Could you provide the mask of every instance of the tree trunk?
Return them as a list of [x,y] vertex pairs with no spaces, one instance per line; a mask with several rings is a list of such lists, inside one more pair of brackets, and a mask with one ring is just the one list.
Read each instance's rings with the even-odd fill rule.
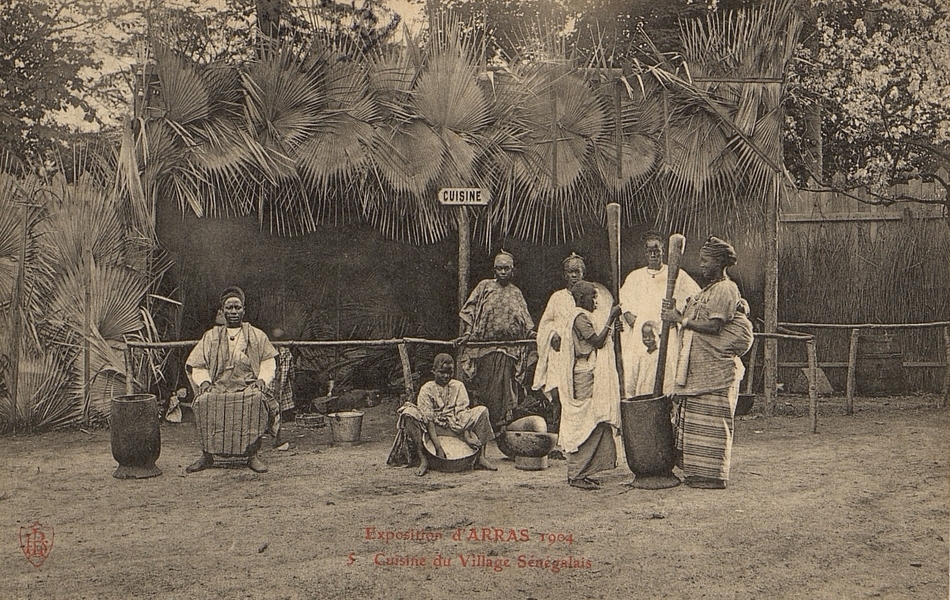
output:
[[813,181],[809,183],[820,183],[823,179],[823,152],[821,128],[822,122],[822,108],[820,104],[816,104],[806,108],[805,121],[805,134],[804,136],[806,145],[805,156],[806,166],[811,175]]
[[282,5],[282,0],[256,0],[256,10],[258,26],[262,34],[271,40],[276,42],[279,38],[279,30]]

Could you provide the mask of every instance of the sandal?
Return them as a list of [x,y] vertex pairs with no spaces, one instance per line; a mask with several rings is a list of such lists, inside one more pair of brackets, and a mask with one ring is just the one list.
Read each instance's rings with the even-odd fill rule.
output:
[[726,481],[721,479],[693,476],[685,478],[685,484],[689,487],[697,489],[726,489]]
[[587,478],[568,480],[569,485],[576,488],[586,490],[595,490],[600,488],[599,484]]

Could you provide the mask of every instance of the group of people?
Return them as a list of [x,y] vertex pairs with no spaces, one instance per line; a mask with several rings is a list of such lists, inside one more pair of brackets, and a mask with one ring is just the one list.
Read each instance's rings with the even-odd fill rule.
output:
[[[673,396],[677,465],[691,487],[723,489],[729,479],[734,413],[743,370],[740,358],[752,345],[752,329],[748,305],[725,270],[737,263],[734,247],[711,236],[699,251],[702,288],[683,270],[678,275],[672,299],[666,300],[667,266],[663,261],[665,238],[653,231],[643,238],[646,266],[632,271],[619,289],[619,304],[604,286],[585,280],[585,260],[573,253],[563,261],[564,287],[552,295],[536,328],[521,292],[513,282],[514,258],[504,250],[494,258],[494,277],[479,282],[459,312],[463,333],[456,339],[458,366],[449,354],[436,355],[432,368],[433,380],[422,385],[416,399],[400,407],[396,438],[388,463],[418,464],[419,476],[430,469],[423,447],[428,440],[435,455],[445,458],[442,442],[447,435],[460,438],[476,450],[475,468],[496,470],[485,454],[486,447],[512,421],[527,386],[545,397],[554,411],[559,448],[567,457],[567,482],[585,491],[600,487],[591,476],[618,466],[620,400],[653,393],[658,369],[658,337],[668,323],[663,393]],[[203,454],[187,471],[194,472],[212,466],[216,455],[244,456],[252,471],[267,471],[258,453],[261,437],[267,430],[276,435],[280,422],[280,408],[272,389],[278,353],[263,332],[243,322],[245,294],[231,287],[221,297],[225,323],[207,332],[186,361],[197,395],[193,405]],[[620,339],[623,382],[619,376],[613,340],[616,331]],[[527,378],[533,365],[533,381]]]

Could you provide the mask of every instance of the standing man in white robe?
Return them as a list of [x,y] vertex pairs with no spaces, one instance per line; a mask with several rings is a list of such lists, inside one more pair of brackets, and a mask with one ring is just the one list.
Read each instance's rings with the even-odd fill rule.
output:
[[[623,310],[622,317],[621,345],[624,376],[624,396],[629,399],[637,395],[637,366],[646,350],[642,340],[642,325],[647,321],[660,322],[660,314],[666,291],[668,266],[663,262],[666,237],[652,230],[642,236],[647,266],[629,272],[619,291],[619,303]],[[701,287],[681,268],[677,277],[673,297],[676,307],[681,311],[685,308],[686,300],[699,292]],[[664,380],[664,394],[672,391],[675,377],[677,356],[676,352],[668,352]],[[678,348],[678,331],[670,327],[668,348]]]
[[[586,265],[583,258],[573,252],[562,262],[565,287],[554,292],[551,296],[538,324],[537,344],[538,360],[531,389],[542,392],[552,402],[553,421],[559,425],[561,410],[558,391],[558,379],[564,370],[572,368],[574,358],[561,351],[561,342],[571,334],[572,318],[576,311],[575,300],[569,289],[576,283],[585,279]],[[597,293],[596,305],[592,318],[595,327],[600,328],[605,324],[613,302],[612,294],[601,284],[594,283]]]

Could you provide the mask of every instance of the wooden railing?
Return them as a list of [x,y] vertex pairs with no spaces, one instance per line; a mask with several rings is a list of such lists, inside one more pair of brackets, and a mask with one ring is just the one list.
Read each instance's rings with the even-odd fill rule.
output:
[[828,363],[824,366],[847,366],[846,403],[846,414],[852,415],[854,410],[854,400],[856,389],[856,370],[858,355],[858,340],[862,330],[873,330],[918,329],[944,327],[944,332],[946,359],[944,363],[925,363],[915,364],[909,366],[937,367],[942,366],[947,367],[942,398],[939,407],[947,407],[950,391],[950,321],[937,321],[922,323],[868,324],[791,323],[779,323],[780,327],[791,328],[826,329],[850,330],[850,341],[848,359],[846,364],[834,363]]
[[[272,344],[276,347],[326,348],[333,347],[374,347],[379,348],[396,347],[400,359],[407,398],[415,398],[415,391],[412,380],[407,344],[420,344],[451,347],[455,347],[454,341],[411,337],[398,338],[367,340],[315,340],[273,341]],[[128,341],[124,350],[124,355],[126,374],[126,394],[133,394],[134,379],[131,375],[134,362],[133,352],[137,349],[169,349],[194,347],[200,340],[183,340],[179,341],[153,342]],[[476,347],[506,345],[532,345],[536,343],[534,338],[500,342],[467,342],[467,346]]]
[[[415,397],[407,344],[421,344],[448,347],[455,347],[453,340],[444,340],[410,337],[368,340],[315,340],[277,341],[271,342],[278,347],[299,347],[303,348],[338,347],[396,347],[402,364],[403,377],[407,398]],[[816,353],[815,336],[801,333],[754,333],[756,345],[759,339],[778,339],[800,341],[806,344],[810,372],[809,381],[809,414],[812,433],[817,433],[817,406],[818,396],[817,389],[818,365]],[[128,341],[125,348],[126,378],[126,393],[132,395],[134,382],[131,374],[134,361],[133,352],[139,349],[159,349],[190,348],[197,344],[199,340],[185,340],[181,341],[151,342]],[[504,345],[536,345],[536,339],[517,340],[497,342],[467,342],[467,346],[478,347]],[[766,406],[766,412],[770,417],[774,412],[774,407]],[[754,352],[750,371],[754,372]]]

